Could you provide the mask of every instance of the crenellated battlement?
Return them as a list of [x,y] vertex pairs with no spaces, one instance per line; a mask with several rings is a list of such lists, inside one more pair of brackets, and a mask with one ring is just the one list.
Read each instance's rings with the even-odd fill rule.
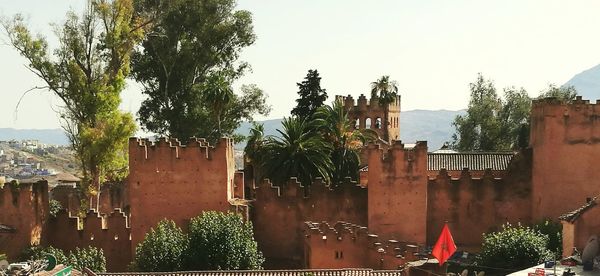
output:
[[[361,111],[375,110],[379,111],[383,109],[379,104],[379,97],[373,97],[369,99],[362,93],[356,101],[351,95],[344,96],[340,95],[335,96],[336,101],[340,101],[344,103],[344,105],[347,110],[352,110],[350,109]],[[397,98],[393,102],[388,105],[388,111],[400,111],[401,96],[397,96]]]
[[321,195],[324,193],[338,193],[342,190],[346,189],[361,190],[366,188],[366,187],[349,178],[347,180],[343,185],[333,186],[328,183],[323,182],[322,178],[316,178],[309,187],[304,186],[296,177],[292,177],[283,185],[277,185],[270,181],[270,179],[264,179],[262,186],[269,187],[277,197],[287,197],[309,198],[313,195]]
[[233,147],[233,140],[229,138],[222,138],[214,145],[212,145],[203,138],[192,137],[184,144],[176,138],[161,137],[156,141],[152,141],[146,138],[139,138],[133,137],[129,139],[129,144],[130,156],[132,156],[147,159],[151,159],[158,154],[160,159],[167,152],[172,158],[179,159],[183,159],[189,155],[198,155],[203,156],[207,159],[211,159],[214,151],[227,150],[232,151]]
[[427,152],[428,150],[426,141],[417,141],[414,146],[408,147],[400,141],[393,141],[395,142],[388,146],[384,146],[379,143],[370,143],[364,148],[364,153],[367,157],[369,168],[369,175],[373,170],[377,175],[383,171],[398,175],[408,171],[423,172],[427,170]]
[[600,143],[600,103],[600,99],[591,104],[589,100],[585,100],[579,95],[571,102],[562,101],[555,98],[546,98],[533,101],[531,116],[531,123],[530,146],[535,147],[546,143],[573,144],[593,144]]

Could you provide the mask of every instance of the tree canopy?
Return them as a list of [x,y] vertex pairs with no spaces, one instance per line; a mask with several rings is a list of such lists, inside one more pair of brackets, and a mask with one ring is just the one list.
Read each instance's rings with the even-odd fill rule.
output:
[[471,96],[466,115],[458,115],[453,122],[456,132],[453,136],[453,148],[464,151],[486,151],[509,150],[527,146],[528,141],[529,117],[531,106],[531,100],[524,88],[518,89],[512,87],[504,89],[504,99],[500,98],[492,81],[485,79],[480,73],[476,81],[470,84]]
[[127,174],[127,138],[133,135],[136,128],[132,115],[119,110],[120,94],[125,86],[125,79],[129,74],[130,55],[134,46],[142,38],[144,22],[135,15],[132,0],[91,0],[87,9],[81,17],[70,11],[63,25],[57,28],[58,47],[52,56],[46,40],[42,35],[35,36],[30,32],[22,16],[17,15],[11,20],[5,20],[1,23],[8,33],[9,41],[20,54],[28,60],[28,69],[45,82],[46,86],[36,88],[50,90],[64,102],[59,111],[63,125],[82,168],[83,176],[82,186],[86,192],[94,192],[103,181],[118,181]]
[[242,49],[254,43],[255,39],[250,12],[243,10],[235,10],[236,0],[208,0],[204,1],[186,0],[174,0],[172,1],[139,1],[139,9],[145,11],[156,11],[156,22],[145,37],[141,48],[133,55],[133,73],[135,80],[143,85],[143,93],[149,97],[144,100],[138,113],[142,127],[147,130],[163,135],[168,135],[185,139],[192,136],[205,137],[213,141],[224,135],[230,135],[240,124],[243,119],[250,120],[255,113],[266,115],[269,111],[263,91],[254,85],[242,86],[240,95],[233,93],[232,83],[244,74],[250,66],[246,63],[237,61]]
[[264,260],[262,253],[259,250],[253,234],[252,225],[250,222],[245,222],[239,214],[208,211],[192,219],[189,226],[189,245],[188,250],[185,255],[185,270],[245,270],[260,269]]
[[172,220],[162,220],[146,234],[144,240],[136,246],[135,253],[135,258],[133,262],[133,267],[138,271],[146,272],[157,271],[176,271],[181,269],[183,256],[188,247],[188,241],[187,237],[177,225]]
[[291,114],[294,116],[306,118],[312,116],[316,112],[318,108],[322,106],[327,97],[326,89],[321,88],[320,82],[321,78],[317,70],[309,70],[305,78],[301,83],[296,83],[299,89],[298,93],[299,97],[296,101],[298,105],[292,109]]

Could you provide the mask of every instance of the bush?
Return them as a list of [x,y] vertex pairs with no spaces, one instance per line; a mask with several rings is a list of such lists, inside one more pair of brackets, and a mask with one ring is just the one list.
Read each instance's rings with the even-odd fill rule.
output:
[[55,257],[57,261],[57,264],[68,264],[68,259],[64,252],[60,249],[55,248],[50,246],[46,247],[38,246],[31,246],[23,251],[21,257],[21,261],[36,260],[45,259],[45,255],[51,255]]
[[549,219],[546,219],[534,225],[533,229],[547,236],[549,240],[548,243],[547,248],[554,253],[555,258],[560,258],[562,255],[562,224],[560,223],[554,222]]
[[83,249],[77,248],[73,251],[69,251],[66,255],[62,250],[49,246],[50,247],[33,246],[26,249],[23,253],[21,259],[23,261],[45,259],[45,255],[53,255],[56,259],[58,264],[62,264],[70,266],[81,271],[84,267],[96,272],[106,272],[106,260],[102,250],[91,246]]
[[531,228],[522,226],[513,226],[506,223],[501,231],[487,234],[484,234],[482,248],[480,253],[477,257],[477,265],[518,270],[533,266],[541,263],[549,259],[553,259],[553,255],[551,251],[547,249],[548,241],[548,237]]
[[261,252],[258,251],[257,244],[254,240],[252,227],[251,223],[245,223],[241,217],[233,213],[225,213],[211,211],[207,212],[203,212],[201,216],[192,219],[189,228],[189,248],[186,254],[185,270],[229,270],[260,269],[264,259]]
[[106,260],[102,250],[91,246],[84,249],[77,248],[69,253],[68,259],[68,264],[77,270],[82,271],[84,267],[96,272],[106,272]]
[[146,235],[144,239],[136,248],[136,255],[132,266],[139,271],[175,271],[181,269],[183,254],[187,249],[188,242],[186,236],[178,226],[171,220],[161,220],[155,228],[152,228]]
[[49,212],[51,217],[56,217],[62,208],[61,204],[59,201],[52,199],[50,200],[49,201]]

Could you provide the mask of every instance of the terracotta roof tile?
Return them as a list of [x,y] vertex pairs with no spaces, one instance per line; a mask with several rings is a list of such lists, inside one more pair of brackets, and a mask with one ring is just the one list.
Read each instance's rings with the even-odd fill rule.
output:
[[428,170],[433,171],[438,171],[442,169],[445,169],[449,171],[459,171],[466,168],[470,170],[482,170],[490,169],[494,171],[499,171],[506,170],[515,154],[512,152],[493,152],[489,153],[469,152],[468,153],[462,152],[457,153],[428,153]]
[[597,205],[597,197],[594,197],[581,207],[577,209],[559,216],[559,220],[566,221],[572,223],[578,219],[581,215],[591,208]]

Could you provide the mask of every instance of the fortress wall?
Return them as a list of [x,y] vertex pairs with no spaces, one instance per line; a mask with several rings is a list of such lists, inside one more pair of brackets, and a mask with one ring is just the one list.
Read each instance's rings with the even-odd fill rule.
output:
[[375,144],[371,144],[365,149],[368,160],[368,227],[373,232],[391,239],[420,244],[426,244],[427,214],[427,142],[418,142],[414,148],[404,148],[404,145],[397,141],[386,150]]
[[318,180],[309,187],[303,187],[294,179],[292,179],[282,187],[274,186],[267,181],[260,184],[255,190],[256,199],[253,203],[252,213],[255,236],[260,248],[267,260],[265,267],[270,269],[277,268],[301,268],[306,262],[302,252],[304,239],[303,232],[304,222],[309,220],[316,221],[345,221],[366,226],[367,220],[367,190],[353,183],[349,183],[336,187],[328,187]]
[[48,225],[48,244],[54,247],[67,251],[71,251],[78,247],[83,248],[90,246],[96,247],[102,249],[106,258],[107,264],[107,268],[108,272],[125,271],[132,260],[132,253],[131,234],[128,217],[119,209],[115,209],[111,214],[100,214],[93,210],[89,211],[85,218],[81,219],[63,210],[54,218],[50,218]]
[[[164,218],[174,220],[181,228],[186,229],[189,220],[207,210],[224,211],[231,210],[230,200],[234,198],[235,187],[234,180],[235,169],[234,164],[232,139],[222,138],[216,145],[210,145],[203,139],[192,138],[184,145],[175,139],[162,138],[154,143],[144,139],[131,138],[129,149],[129,163],[130,173],[128,178],[131,219],[132,249],[142,240],[146,232]],[[243,183],[238,183],[239,190],[243,190]],[[237,177],[238,181],[243,178]]]
[[534,101],[532,108],[530,145],[533,150],[532,193],[532,215],[534,219],[551,218],[555,220],[560,214],[577,208],[589,198],[600,194],[600,185],[597,181],[600,177],[600,171],[598,165],[600,154],[600,104],[598,100],[594,105],[579,97],[570,104],[551,98]]
[[0,232],[0,252],[6,253],[10,261],[16,260],[24,249],[31,245],[43,244],[45,242],[44,238],[45,227],[49,216],[48,205],[48,182],[43,180],[33,183],[19,183],[21,184],[7,183],[0,189],[0,223],[14,229],[13,231]]

